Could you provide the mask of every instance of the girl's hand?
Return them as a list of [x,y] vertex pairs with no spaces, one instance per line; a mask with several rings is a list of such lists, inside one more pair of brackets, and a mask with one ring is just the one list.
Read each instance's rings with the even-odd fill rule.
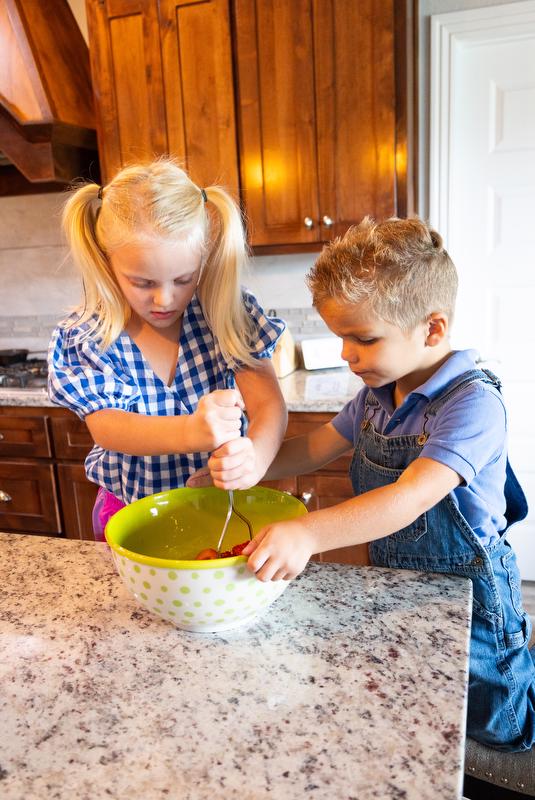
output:
[[186,486],[190,488],[196,488],[213,485],[224,490],[233,489],[246,489],[256,485],[262,476],[257,468],[254,446],[250,438],[242,437],[226,443],[213,452],[208,462],[208,466],[197,471],[188,479]]
[[249,556],[247,566],[259,580],[266,582],[272,580],[291,580],[302,572],[314,551],[314,544],[312,534],[306,525],[298,519],[290,521],[274,523],[263,528],[243,550],[242,555]]
[[217,487],[225,490],[234,489],[246,489],[255,485],[262,476],[259,472],[256,459],[256,454],[252,440],[246,437],[242,437],[228,442],[213,452],[208,462],[208,466],[213,484]]
[[226,442],[240,438],[242,409],[244,408],[243,399],[238,391],[230,389],[228,390],[217,390],[200,398],[196,411],[188,417],[190,428],[189,444],[188,452],[205,451],[211,451],[217,449]]

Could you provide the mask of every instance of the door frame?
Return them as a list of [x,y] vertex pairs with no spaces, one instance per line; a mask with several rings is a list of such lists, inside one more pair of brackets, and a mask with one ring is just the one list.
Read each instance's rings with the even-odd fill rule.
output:
[[430,116],[429,181],[429,218],[431,225],[439,231],[447,246],[449,237],[450,177],[450,131],[453,121],[452,117],[454,85],[452,79],[454,72],[456,55],[460,45],[473,44],[480,42],[511,40],[525,35],[525,23],[535,21],[535,0],[525,1],[440,14],[431,16],[431,45]]

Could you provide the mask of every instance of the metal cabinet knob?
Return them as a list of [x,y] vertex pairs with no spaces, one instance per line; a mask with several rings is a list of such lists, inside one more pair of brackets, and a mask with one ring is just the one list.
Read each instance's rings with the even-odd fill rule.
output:
[[314,227],[314,221],[311,217],[307,216],[304,219],[304,224],[307,229],[310,229]]
[[10,502],[12,501],[12,497],[8,494],[2,490],[0,490],[0,502]]
[[1,432],[0,434],[0,440],[1,442],[4,438],[4,436]]
[[301,493],[298,497],[299,500],[306,506],[312,498],[312,493],[310,492],[306,492],[306,491]]
[[322,222],[324,226],[328,227],[332,227],[333,225],[333,220],[330,216],[326,215],[325,214],[322,218]]

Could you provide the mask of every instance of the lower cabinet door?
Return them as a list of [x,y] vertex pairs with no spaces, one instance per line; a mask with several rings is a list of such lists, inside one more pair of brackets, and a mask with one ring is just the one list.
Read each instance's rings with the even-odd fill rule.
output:
[[[351,482],[347,474],[341,475],[324,474],[320,471],[309,475],[298,476],[298,494],[306,503],[308,510],[313,511],[339,504],[353,497]],[[369,565],[368,544],[360,544],[347,547],[330,550],[320,554],[318,560],[322,562],[329,562],[344,563],[356,565]]]
[[57,466],[65,534],[66,538],[93,540],[92,511],[98,490],[98,486],[87,480],[84,466],[80,464],[59,464]]
[[0,529],[53,535],[60,533],[61,527],[53,465],[21,461],[13,462],[2,460],[0,464]]

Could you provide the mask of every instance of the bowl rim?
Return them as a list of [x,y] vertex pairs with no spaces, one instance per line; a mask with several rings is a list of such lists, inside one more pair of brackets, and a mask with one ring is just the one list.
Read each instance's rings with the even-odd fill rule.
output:
[[[171,570],[204,570],[228,567],[247,562],[248,557],[240,555],[223,558],[199,560],[167,559],[141,554],[130,550],[110,540],[108,536],[108,525],[112,522],[113,516],[106,526],[104,532],[105,539],[109,547],[120,556],[135,563]],[[155,493],[140,499],[124,508],[128,508],[135,503],[143,503],[149,500],[155,501],[177,491],[185,491],[194,494],[204,490],[222,492],[224,491],[212,486],[208,487],[179,487]],[[253,489],[260,489],[262,494],[273,495],[288,494],[271,487],[255,486],[243,491],[245,493]],[[302,501],[290,495],[302,507],[301,512],[298,516],[305,516],[308,510]],[[120,515],[126,509],[120,509],[114,517]]]
[[132,562],[155,567],[163,568],[169,570],[198,570],[215,569],[232,566],[247,562],[247,557],[242,555],[223,558],[199,560],[188,560],[166,559],[148,556],[131,551],[122,546],[109,541],[106,535],[106,540],[111,549],[115,551],[118,555]]

